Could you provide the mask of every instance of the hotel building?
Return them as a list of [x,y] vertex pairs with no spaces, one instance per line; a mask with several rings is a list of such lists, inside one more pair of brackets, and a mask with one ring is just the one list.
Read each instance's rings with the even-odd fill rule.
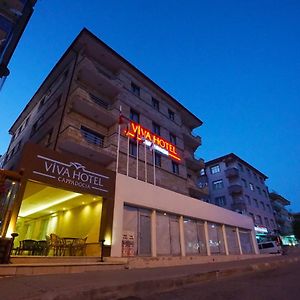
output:
[[208,182],[210,194],[210,203],[251,217],[255,225],[256,234],[258,238],[267,234],[276,234],[277,230],[277,226],[269,196],[268,188],[265,184],[267,176],[233,153],[206,162],[205,172]]
[[16,230],[19,234],[18,240],[26,239],[43,240],[52,233],[62,237],[86,237],[86,255],[99,255],[99,243],[104,240],[104,254],[113,257],[132,256],[239,254],[257,253],[253,223],[251,218],[215,206],[202,201],[208,197],[207,187],[200,188],[198,184],[200,171],[204,166],[203,160],[194,158],[194,152],[201,144],[201,138],[193,135],[192,130],[202,125],[202,121],[140,71],[87,30],[83,29],[52,70],[10,129],[12,138],[5,157],[4,168],[21,172],[20,188],[11,202],[2,223],[1,234],[6,235]]

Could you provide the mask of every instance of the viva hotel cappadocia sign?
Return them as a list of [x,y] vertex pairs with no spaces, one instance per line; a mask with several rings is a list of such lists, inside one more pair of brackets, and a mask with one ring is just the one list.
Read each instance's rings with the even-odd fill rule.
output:
[[59,188],[64,188],[84,193],[98,194],[104,196],[113,193],[115,182],[115,173],[102,167],[88,161],[82,161],[82,159],[76,156],[63,154],[32,144],[27,144],[24,149],[23,159],[21,163],[21,167],[24,171],[25,176],[29,179],[34,179]]

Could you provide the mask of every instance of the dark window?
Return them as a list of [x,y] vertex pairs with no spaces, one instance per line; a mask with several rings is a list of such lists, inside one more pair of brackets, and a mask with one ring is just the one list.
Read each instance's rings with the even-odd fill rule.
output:
[[169,119],[173,120],[174,122],[175,118],[175,114],[172,110],[168,109],[168,113]]
[[138,123],[140,122],[140,118],[139,113],[131,109],[130,112],[130,119],[135,122]]
[[170,133],[170,142],[175,145],[176,145],[176,136],[174,134]]
[[226,197],[224,196],[219,196],[221,197],[216,197],[215,200],[215,204],[219,206],[226,206]]
[[81,133],[86,141],[89,143],[96,145],[100,147],[103,147],[104,145],[104,136],[93,131],[86,127],[82,126],[81,127]]
[[249,196],[247,195],[245,195],[245,197],[249,205],[251,205],[251,200]]
[[157,153],[155,153],[155,165],[161,167],[161,155]]
[[213,190],[218,190],[223,188],[224,186],[223,180],[221,179],[222,180],[217,180],[212,182]]
[[238,166],[241,172],[244,172],[244,169],[242,164],[238,163]]
[[256,199],[254,199],[255,206],[258,208],[259,207],[258,202],[258,200]]
[[257,186],[256,186],[258,193],[261,194],[261,189]]
[[176,162],[172,161],[172,172],[175,174],[179,174],[179,166]]
[[157,124],[153,122],[153,132],[158,135],[160,135],[160,126]]
[[263,210],[265,210],[265,204],[261,201],[260,200],[261,207],[262,205]]
[[245,179],[241,179],[243,183],[244,187],[248,188],[247,187],[247,183]]
[[159,101],[157,99],[153,98],[152,99],[152,105],[155,110],[159,111]]
[[140,96],[140,87],[133,83],[131,83],[131,90],[135,95]]
[[130,142],[129,147],[129,154],[132,156],[137,157],[137,144],[133,142]]

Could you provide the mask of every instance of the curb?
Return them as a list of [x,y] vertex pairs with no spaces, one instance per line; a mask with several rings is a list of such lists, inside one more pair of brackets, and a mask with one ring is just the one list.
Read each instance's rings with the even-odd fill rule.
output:
[[67,290],[63,293],[58,294],[54,292],[49,292],[45,293],[42,299],[41,296],[34,298],[30,298],[33,300],[39,300],[43,299],[47,300],[78,300],[85,299],[83,300],[92,299],[103,300],[126,299],[126,297],[139,297],[148,296],[154,293],[170,291],[191,284],[199,283],[205,281],[214,280],[231,276],[236,276],[253,272],[257,272],[270,269],[275,269],[283,264],[292,263],[300,261],[300,257],[292,257],[294,258],[282,259],[272,262],[256,263],[246,266],[229,269],[211,271],[203,273],[197,273],[171,278],[152,280],[139,281],[132,283],[98,288],[92,287],[78,292]]

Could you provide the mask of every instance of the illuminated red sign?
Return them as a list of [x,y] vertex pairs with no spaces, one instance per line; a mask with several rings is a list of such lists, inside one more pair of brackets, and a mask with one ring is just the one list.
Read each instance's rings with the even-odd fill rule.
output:
[[151,146],[152,142],[154,145],[154,149],[174,159],[179,161],[181,160],[177,153],[176,148],[176,146],[171,143],[163,138],[149,131],[149,130],[134,122],[130,121],[128,125],[128,127],[125,133],[128,136],[135,138],[144,143],[148,146]]

